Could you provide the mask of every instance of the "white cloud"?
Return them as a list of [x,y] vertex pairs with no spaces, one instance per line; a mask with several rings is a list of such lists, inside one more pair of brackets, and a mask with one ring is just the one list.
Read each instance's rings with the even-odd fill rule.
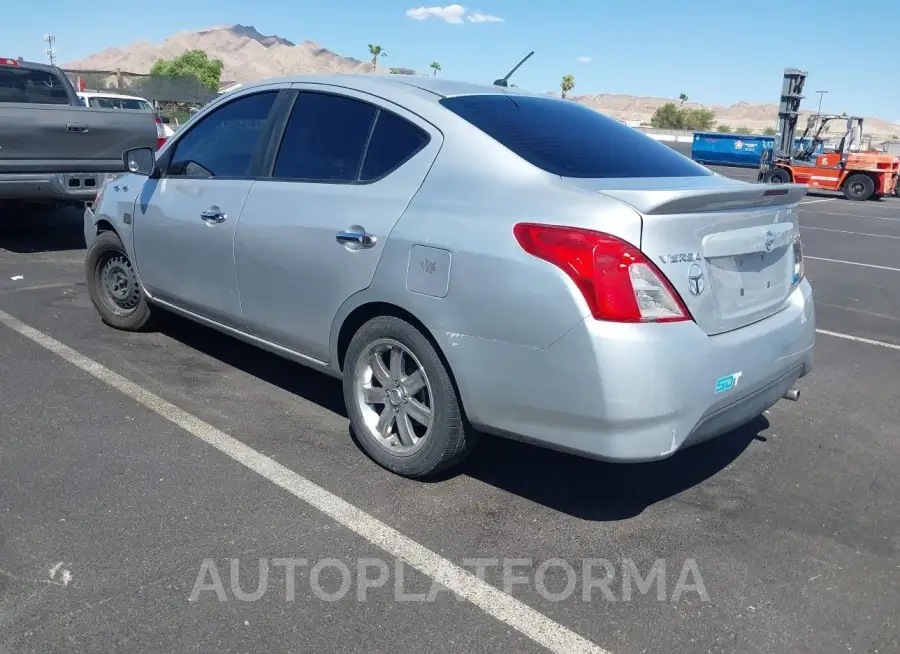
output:
[[463,6],[456,4],[443,7],[421,7],[408,9],[405,13],[407,17],[420,21],[424,21],[434,18],[453,24],[460,24],[464,23],[464,19],[471,23],[504,22],[501,17],[485,14],[476,11],[471,14],[467,15],[466,10]]
[[577,58],[577,62],[578,61],[582,63],[590,63],[592,60],[592,58],[587,56],[581,56]]
[[500,17],[491,15],[483,14],[479,12],[474,12],[473,14],[467,17],[467,21],[474,23],[499,22],[504,22],[504,19]]
[[465,13],[465,8],[460,5],[455,4],[444,7],[423,7],[408,9],[405,15],[415,20],[424,21],[433,18],[443,20],[448,23],[457,24],[463,23],[463,17]]

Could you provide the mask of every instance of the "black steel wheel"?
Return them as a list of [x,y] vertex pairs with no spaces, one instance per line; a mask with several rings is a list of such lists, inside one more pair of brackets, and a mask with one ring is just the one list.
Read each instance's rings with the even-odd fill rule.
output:
[[872,178],[867,175],[861,173],[857,173],[849,176],[845,181],[843,187],[843,193],[847,199],[855,201],[864,201],[870,199],[874,193],[875,189],[875,184]]
[[128,331],[140,331],[146,328],[152,320],[152,310],[140,286],[135,269],[119,237],[113,232],[102,232],[88,250],[85,261],[87,286],[91,300],[104,322],[116,328]]

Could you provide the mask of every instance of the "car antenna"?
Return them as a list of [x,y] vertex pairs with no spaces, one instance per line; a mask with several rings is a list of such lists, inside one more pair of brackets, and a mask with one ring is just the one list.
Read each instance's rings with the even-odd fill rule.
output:
[[508,80],[522,64],[530,58],[534,53],[534,51],[532,51],[527,55],[513,68],[508,72],[506,76],[500,79],[495,80],[492,84],[501,87],[508,87]]

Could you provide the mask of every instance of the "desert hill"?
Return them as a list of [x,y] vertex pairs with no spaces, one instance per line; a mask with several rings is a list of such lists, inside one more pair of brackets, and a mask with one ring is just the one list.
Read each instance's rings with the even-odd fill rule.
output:
[[[70,70],[118,70],[136,73],[148,73],[156,59],[174,57],[189,49],[200,49],[225,62],[221,80],[248,82],[286,74],[351,73],[371,72],[371,62],[342,56],[310,41],[297,44],[276,35],[263,35],[253,27],[238,24],[176,33],[157,45],[148,41],[139,41],[123,48],[109,48],[63,66]],[[623,95],[572,95],[570,98],[616,119],[647,122],[658,107],[672,99]],[[709,106],[716,114],[717,122],[734,128],[744,127],[760,131],[774,124],[777,114],[777,104],[758,105],[741,102],[728,106]],[[900,134],[900,125],[874,118],[866,118],[866,132],[887,137]],[[379,60],[379,73],[388,73]],[[406,74],[415,73],[409,69],[400,69]],[[702,106],[689,102],[687,106]],[[805,125],[805,118],[801,118],[801,125]]]

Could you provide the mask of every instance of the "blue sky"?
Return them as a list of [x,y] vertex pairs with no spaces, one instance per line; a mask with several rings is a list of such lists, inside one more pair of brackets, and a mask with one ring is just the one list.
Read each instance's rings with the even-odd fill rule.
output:
[[[789,0],[772,5],[744,0],[643,0],[632,2],[601,0],[480,0],[460,3],[464,13],[442,4],[404,0],[264,0],[157,0],[128,9],[121,3],[93,3],[88,10],[78,12],[68,0],[39,0],[15,4],[0,25],[0,55],[45,60],[43,34],[53,32],[60,62],[65,63],[109,46],[123,46],[142,38],[159,42],[174,31],[240,23],[296,41],[311,40],[340,54],[367,59],[367,43],[380,43],[389,55],[385,64],[426,70],[431,61],[440,61],[444,77],[489,82],[502,75],[532,48],[537,53],[513,77],[519,86],[540,92],[557,89],[561,75],[572,72],[576,79],[576,94],[616,93],[676,97],[683,92],[696,101],[711,104],[777,102],[784,67],[798,67],[808,71],[806,108],[815,108],[818,100],[815,90],[827,90],[822,111],[868,115],[900,122],[900,54],[894,28],[900,18],[900,2],[880,4],[881,21],[874,23],[861,14],[857,26],[849,25],[848,4],[843,0]],[[443,7],[422,21],[407,16],[408,9]],[[499,18],[503,21],[469,21],[477,14]],[[847,51],[865,51],[865,58],[847,56]],[[780,17],[788,23],[781,27],[772,21]],[[442,16],[463,22],[446,22]]]

